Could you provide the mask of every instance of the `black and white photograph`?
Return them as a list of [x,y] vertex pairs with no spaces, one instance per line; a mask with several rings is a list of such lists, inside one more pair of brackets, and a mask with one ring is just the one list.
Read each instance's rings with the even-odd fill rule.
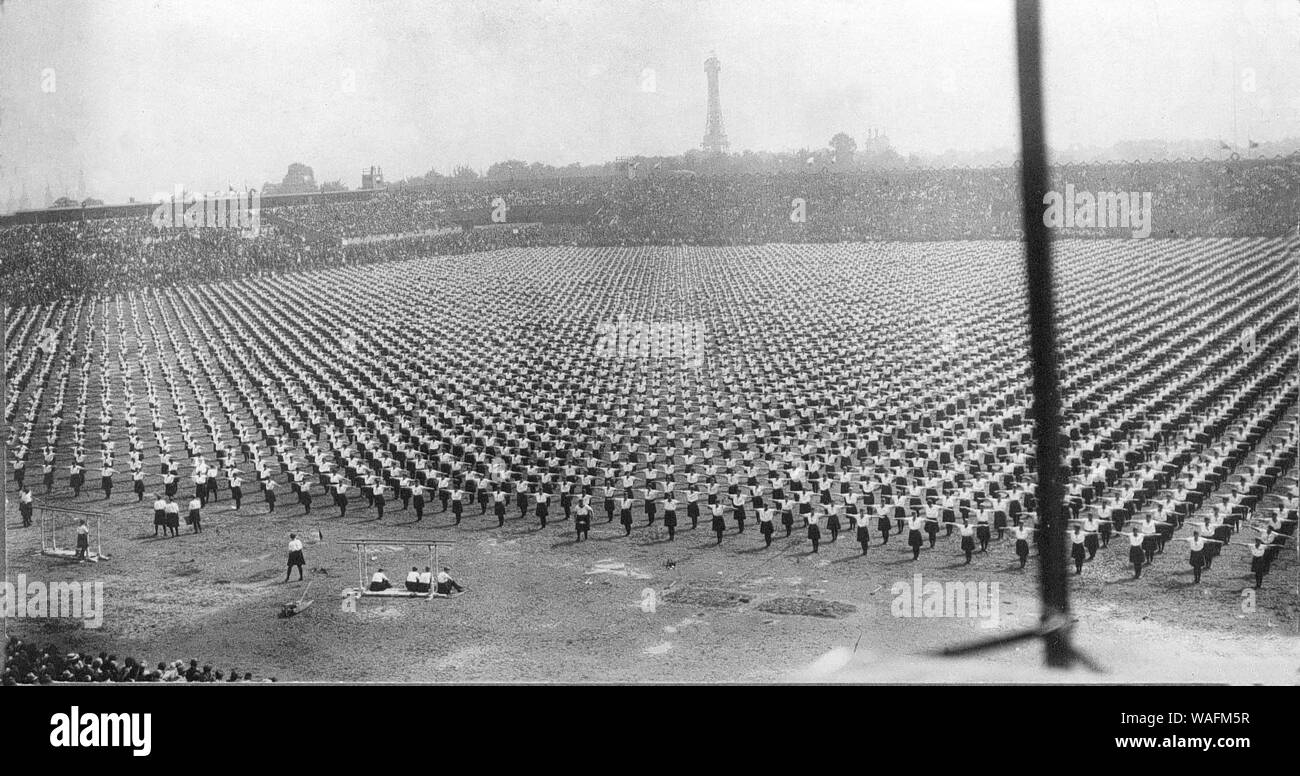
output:
[[[1299,471],[1300,3],[1295,0],[443,0],[0,0],[0,296],[2,300],[3,685],[152,684],[325,685],[1300,685]],[[77,710],[41,735],[86,743]]]

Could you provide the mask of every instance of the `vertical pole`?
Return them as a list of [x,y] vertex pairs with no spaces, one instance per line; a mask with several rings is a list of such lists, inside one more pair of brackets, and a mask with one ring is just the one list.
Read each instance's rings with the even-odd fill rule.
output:
[[[1063,484],[1061,480],[1060,406],[1050,237],[1042,216],[1042,202],[1049,186],[1044,123],[1040,17],[1039,0],[1017,0],[1016,19],[1022,157],[1021,184],[1022,215],[1026,247],[1026,263],[1033,383],[1033,400],[1036,440],[1037,499],[1044,537],[1040,555],[1040,575],[1043,623],[1063,623],[1069,611],[1065,552],[1066,530],[1062,512]],[[1066,629],[1055,629],[1044,634],[1047,666],[1060,668],[1070,666],[1072,654]]]
[[[10,427],[3,415],[0,415],[0,565],[3,575],[0,579],[0,585],[8,582],[9,576],[7,537],[7,494],[6,489],[10,480],[8,470],[8,440],[10,433]],[[7,362],[8,306],[8,296],[0,292],[0,414],[8,406]],[[3,618],[3,640],[8,641],[9,618]]]
[[362,544],[357,544],[356,549],[358,554],[359,564],[359,591],[365,591],[365,559],[364,555],[365,551],[365,546]]

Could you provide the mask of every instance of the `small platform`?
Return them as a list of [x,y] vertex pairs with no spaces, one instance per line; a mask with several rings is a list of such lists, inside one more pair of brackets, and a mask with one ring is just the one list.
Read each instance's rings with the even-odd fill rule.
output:
[[431,592],[414,592],[401,588],[394,587],[383,591],[372,591],[363,589],[359,593],[361,597],[400,598],[418,598],[429,599],[435,597],[436,594]]
[[[70,549],[56,548],[50,549],[48,548],[41,551],[42,556],[55,557],[71,560],[79,560],[75,549]],[[102,555],[90,550],[84,557],[84,560],[91,562],[97,562],[109,560],[110,556],[106,554]]]

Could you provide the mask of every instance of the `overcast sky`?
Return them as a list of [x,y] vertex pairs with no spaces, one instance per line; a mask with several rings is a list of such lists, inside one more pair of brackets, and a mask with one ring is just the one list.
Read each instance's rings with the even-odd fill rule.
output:
[[[558,164],[602,162],[624,154],[671,154],[700,146],[705,124],[704,58],[714,51],[721,61],[722,110],[733,150],[784,150],[822,146],[839,130],[863,141],[869,127],[883,128],[899,152],[977,151],[1017,145],[1012,3],[1008,0],[815,0],[586,1],[518,0],[4,0],[0,20],[0,203],[22,184],[37,204],[48,180],[55,195],[74,191],[83,168],[88,192],[111,201],[148,197],[179,182],[197,190],[278,180],[293,160],[313,166],[318,182],[338,178],[356,188],[363,166],[379,164],[390,178],[514,158]],[[1300,1],[1154,0],[1061,1],[1045,8],[1049,142],[1054,146],[1106,146],[1125,139],[1267,141],[1300,136]]]

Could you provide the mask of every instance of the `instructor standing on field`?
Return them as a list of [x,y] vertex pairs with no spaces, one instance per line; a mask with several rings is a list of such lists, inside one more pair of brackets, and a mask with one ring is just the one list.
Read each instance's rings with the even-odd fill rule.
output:
[[300,581],[303,581],[303,568],[305,565],[305,558],[303,552],[303,543],[296,536],[296,534],[291,533],[288,545],[288,552],[285,583],[290,582],[290,573],[296,567],[298,571]]

